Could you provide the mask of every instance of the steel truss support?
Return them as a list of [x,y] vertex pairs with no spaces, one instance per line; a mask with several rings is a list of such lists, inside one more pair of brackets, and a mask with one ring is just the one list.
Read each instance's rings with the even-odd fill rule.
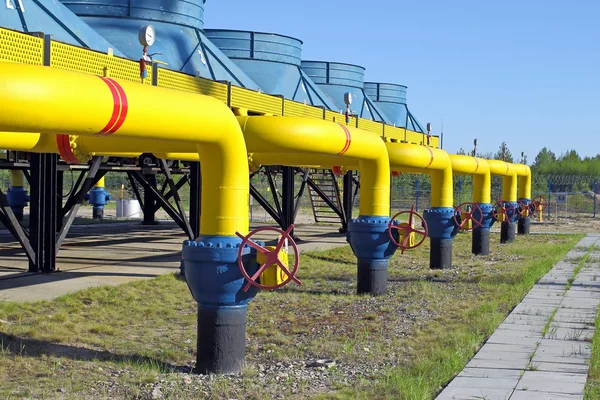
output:
[[[56,252],[57,254],[75,218],[80,207],[85,200],[85,196],[93,186],[95,184],[105,175],[106,171],[99,171],[103,157],[93,157],[90,167],[85,178],[85,171],[81,172],[77,182],[73,189],[73,193],[68,197],[66,204],[62,208],[60,218],[62,222],[59,234],[56,240]],[[60,198],[57,191],[57,200]]]
[[[142,186],[144,190],[144,202],[142,206],[145,208],[149,207],[148,204],[152,204],[156,201],[178,225],[187,235],[192,241],[195,237],[178,195],[176,197],[177,209],[166,199],[162,195],[157,188],[154,180],[149,179],[149,176],[139,171],[130,171],[128,174]],[[172,184],[171,191],[173,191],[176,185],[172,180],[170,172],[166,179],[170,179]]]

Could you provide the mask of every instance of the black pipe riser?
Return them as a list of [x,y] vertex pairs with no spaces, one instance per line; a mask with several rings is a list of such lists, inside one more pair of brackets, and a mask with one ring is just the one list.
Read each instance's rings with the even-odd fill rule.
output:
[[472,253],[478,255],[490,255],[490,229],[479,229],[475,228],[472,233]]
[[430,269],[447,269],[452,267],[452,239],[448,239],[430,238]]
[[518,225],[514,222],[502,222],[501,224],[501,228],[500,243],[506,243],[506,244],[510,243],[514,241],[516,236],[516,225]]
[[386,293],[388,272],[388,259],[358,259],[357,267],[357,294],[370,294],[374,296],[378,296]]

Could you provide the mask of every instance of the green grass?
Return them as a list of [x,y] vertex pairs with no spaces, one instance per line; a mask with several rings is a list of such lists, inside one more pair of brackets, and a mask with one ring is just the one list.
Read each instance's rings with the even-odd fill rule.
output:
[[[0,326],[0,398],[54,397],[58,387],[74,398],[147,398],[156,382],[164,381],[163,394],[166,398],[239,398],[260,399],[283,393],[288,398],[431,399],[466,363],[535,282],[571,249],[583,235],[535,235],[508,245],[500,245],[492,238],[490,257],[470,255],[470,235],[461,234],[454,241],[454,268],[435,272],[428,268],[428,245],[390,260],[388,292],[382,297],[356,296],[356,260],[349,247],[303,254],[299,275],[303,286],[291,285],[279,291],[261,293],[249,306],[247,333],[247,363],[241,375],[235,378],[219,377],[183,385],[181,372],[190,370],[196,345],[196,306],[184,282],[171,275],[114,287],[94,288],[49,301],[30,303],[0,303],[0,321]],[[315,359],[334,359],[337,366],[312,379],[294,373],[306,371],[305,363]],[[278,365],[291,373],[287,376],[274,372],[261,372],[263,367],[274,368]]]

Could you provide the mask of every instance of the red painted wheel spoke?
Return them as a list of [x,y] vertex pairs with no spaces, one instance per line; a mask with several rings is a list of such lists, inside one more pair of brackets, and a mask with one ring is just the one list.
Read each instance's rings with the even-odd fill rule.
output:
[[411,208],[409,216],[408,224],[411,228],[412,227],[414,211],[414,204]]
[[277,264],[288,277],[287,281],[288,280],[292,280],[298,284],[301,284],[301,281],[297,279],[295,275],[291,272],[288,269],[278,258],[276,261]]
[[[421,245],[427,236],[427,226],[425,221],[421,215],[414,211],[414,206],[412,206],[410,210],[400,212],[393,216],[388,224],[388,234],[392,243],[401,249],[401,253],[408,249],[412,249]],[[420,241],[410,246],[410,235],[413,233],[417,233],[423,235]],[[399,222],[397,226],[394,221],[401,215],[409,213],[408,222]],[[424,227],[424,231],[417,230],[413,226],[415,216],[421,221],[421,225]],[[399,243],[392,233],[394,229],[398,231],[403,240]]]
[[[262,289],[274,289],[285,285],[292,280],[298,284],[303,284],[297,279],[295,275],[298,269],[299,259],[300,258],[298,249],[293,239],[290,234],[294,227],[292,223],[285,232],[281,229],[270,227],[262,227],[251,231],[246,237],[237,232],[236,235],[242,239],[242,243],[238,252],[238,265],[243,276],[246,278],[247,282],[243,289],[245,292],[252,286]],[[251,277],[249,276],[243,263],[243,250],[246,243],[259,252],[266,255],[266,260]],[[276,285],[265,285],[257,282],[260,276],[266,269],[273,265],[278,266],[289,278]],[[279,233],[281,237],[274,250],[269,250],[264,247],[257,244],[250,239],[251,236],[259,232],[267,230]],[[290,270],[279,258],[279,254],[283,246],[288,239],[293,249],[295,257],[294,267]]]

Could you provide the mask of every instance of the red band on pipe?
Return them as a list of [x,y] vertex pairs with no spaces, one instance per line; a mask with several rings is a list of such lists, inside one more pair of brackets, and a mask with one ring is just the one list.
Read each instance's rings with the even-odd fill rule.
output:
[[112,127],[113,127],[119,116],[120,111],[121,107],[120,100],[117,90],[113,83],[106,78],[102,77],[98,77],[106,83],[110,90],[113,98],[113,111],[110,119],[106,126],[98,133],[102,135],[107,134]]
[[434,159],[434,154],[431,148],[427,147],[428,151],[429,149],[430,155],[430,161],[426,167],[424,168],[428,168],[433,163]]
[[109,78],[105,78],[109,81],[115,86],[117,90],[120,97],[120,104],[121,106],[120,115],[114,126],[107,132],[110,134],[114,133],[120,129],[124,122],[126,118],[128,111],[128,101],[125,92],[121,86],[117,82]]
[[347,152],[351,144],[351,136],[350,132],[345,125],[339,124],[339,126],[341,126],[344,131],[346,135],[346,141],[345,145],[342,150],[338,153],[338,155],[342,155]]
[[70,144],[70,140],[69,135],[58,134],[56,137],[57,145],[60,157],[66,162],[75,164],[79,162],[72,151]]

